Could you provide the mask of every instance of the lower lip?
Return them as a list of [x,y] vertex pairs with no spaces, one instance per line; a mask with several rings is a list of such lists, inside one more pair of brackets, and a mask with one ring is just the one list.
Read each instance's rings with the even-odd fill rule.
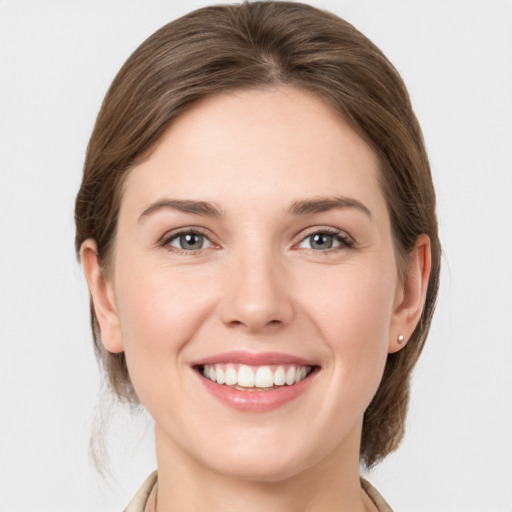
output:
[[207,390],[218,400],[228,406],[241,411],[254,412],[264,412],[276,409],[290,402],[304,393],[310,385],[318,371],[315,370],[303,380],[291,386],[285,386],[265,391],[243,391],[224,385],[218,384],[204,377],[196,371],[198,377]]

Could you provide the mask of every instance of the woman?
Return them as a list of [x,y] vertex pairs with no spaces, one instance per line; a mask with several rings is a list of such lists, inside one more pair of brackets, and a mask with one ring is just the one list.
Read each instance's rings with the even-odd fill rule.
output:
[[154,418],[158,473],[151,475],[126,510],[267,510],[391,510],[371,484],[359,478],[359,462],[372,466],[396,448],[402,436],[409,391],[409,377],[428,333],[438,286],[440,248],[437,233],[434,192],[421,132],[400,77],[380,51],[345,20],[303,4],[270,2],[202,8],[167,25],[147,39],[126,62],[107,93],[88,147],[82,185],[76,200],[76,244],[90,288],[92,326],[97,354],[113,390],[122,401],[142,404]]

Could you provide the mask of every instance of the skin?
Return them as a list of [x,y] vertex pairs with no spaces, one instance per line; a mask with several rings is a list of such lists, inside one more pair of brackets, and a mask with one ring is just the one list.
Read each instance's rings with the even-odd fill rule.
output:
[[[351,511],[376,510],[359,485],[359,453],[363,414],[378,387],[388,353],[399,350],[398,335],[411,336],[422,311],[430,269],[429,237],[421,236],[410,256],[406,281],[399,279],[386,203],[378,182],[379,165],[373,150],[321,100],[289,87],[216,95],[205,100],[174,122],[149,157],[129,173],[121,206],[112,267],[106,276],[101,273],[94,240],[85,241],[81,253],[105,347],[112,352],[125,351],[132,382],[142,403],[154,419],[159,478],[156,500],[160,511],[185,510]],[[304,394],[283,406],[268,412],[239,411],[222,404],[205,391],[191,362],[233,349],[254,353],[283,352],[314,361],[321,367]],[[208,201],[222,214],[217,217],[160,207],[143,216],[150,206],[161,200]],[[302,200],[342,197],[364,204],[298,214],[289,211],[292,204]],[[205,235],[203,248],[193,251],[181,248],[175,231],[193,226]],[[312,247],[310,236],[327,230],[341,235],[328,250]]]

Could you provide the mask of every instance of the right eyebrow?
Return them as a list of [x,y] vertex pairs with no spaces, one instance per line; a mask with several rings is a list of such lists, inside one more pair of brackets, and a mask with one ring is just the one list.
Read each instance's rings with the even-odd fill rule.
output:
[[164,199],[155,202],[148,206],[141,214],[138,219],[138,222],[142,222],[148,217],[156,212],[163,210],[175,210],[187,213],[190,213],[202,216],[219,217],[222,215],[220,209],[213,203],[204,201],[169,199]]
[[290,211],[293,215],[301,215],[313,213],[319,213],[335,209],[355,208],[357,210],[361,211],[371,219],[372,215],[369,209],[360,201],[354,198],[342,196],[336,197],[316,197],[309,199],[302,200],[294,202],[291,206]]

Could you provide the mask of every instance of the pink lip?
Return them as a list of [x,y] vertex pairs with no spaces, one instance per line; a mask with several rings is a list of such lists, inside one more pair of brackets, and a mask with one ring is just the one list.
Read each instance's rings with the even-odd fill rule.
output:
[[305,359],[288,354],[276,352],[257,353],[253,353],[242,351],[233,351],[218,354],[198,360],[192,363],[192,366],[227,363],[242,364],[256,366],[268,365],[285,364],[305,366],[318,366],[317,362]]
[[[195,374],[205,388],[213,397],[229,407],[246,412],[264,412],[276,409],[288,403],[303,394],[309,387],[318,373],[318,367],[315,363],[292,355],[280,353],[264,353],[254,354],[240,351],[223,353],[200,360],[193,364]],[[296,384],[290,386],[286,385],[267,391],[244,391],[216,383],[206,378],[197,370],[198,366],[209,364],[229,363],[242,364],[255,366],[277,364],[292,364],[300,366],[316,366],[316,367],[308,377]]]

